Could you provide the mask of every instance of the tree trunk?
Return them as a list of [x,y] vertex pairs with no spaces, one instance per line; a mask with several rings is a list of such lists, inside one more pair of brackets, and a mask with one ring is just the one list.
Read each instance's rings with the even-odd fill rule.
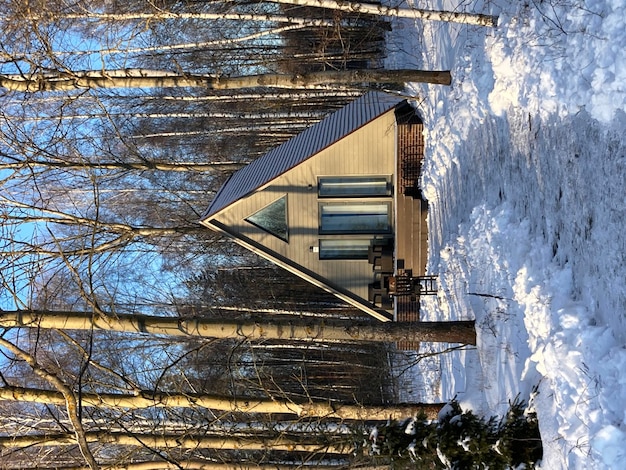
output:
[[[352,446],[338,442],[334,443],[325,442],[324,436],[308,436],[298,439],[281,436],[276,437],[250,436],[239,437],[235,436],[214,436],[186,434],[148,434],[109,432],[86,432],[85,437],[86,441],[90,443],[148,447],[152,449],[170,448],[185,449],[205,449],[251,451],[257,450],[270,451],[305,452],[309,453],[326,452],[337,454],[348,454],[352,452]],[[63,434],[33,434],[18,436],[0,436],[0,447],[10,448],[66,446],[76,445],[76,437],[70,433]]]
[[196,119],[200,118],[209,119],[232,120],[238,121],[246,119],[249,120],[258,120],[267,122],[290,123],[299,123],[322,119],[327,114],[321,111],[257,112],[237,113],[227,112],[134,112],[117,112],[95,113],[73,114],[69,113],[62,116],[48,116],[44,115],[32,116],[11,116],[11,120],[15,122],[46,122],[51,120],[62,121],[96,119],[117,119],[121,118],[132,119]]
[[325,88],[332,85],[358,85],[384,83],[399,84],[410,82],[421,82],[448,85],[452,82],[449,71],[425,71],[405,69],[397,70],[357,70],[313,72],[305,74],[265,74],[235,77],[183,74],[141,69],[127,69],[121,70],[39,74],[17,74],[0,76],[0,89],[30,93],[48,91],[67,91],[100,88],[148,88],[191,87],[215,90],[240,89],[260,87],[269,88],[306,89]]
[[[97,13],[93,12],[79,13],[61,13],[50,15],[49,19],[56,20],[61,19],[115,21],[145,20],[151,22],[176,19],[251,21],[285,23],[296,24],[309,27],[330,26],[336,25],[333,21],[321,19],[297,17],[280,15],[239,13],[178,13],[161,10],[155,13]],[[421,9],[392,7],[382,5],[353,2],[341,2],[333,0],[269,0],[275,3],[313,7],[365,14],[384,17],[400,17],[436,21],[452,22],[484,26],[496,26],[498,17],[490,15],[459,12],[428,10]],[[23,18],[43,22],[47,19],[43,16],[32,14]]]
[[[257,464],[244,462],[238,463],[215,463],[204,460],[186,460],[172,463],[165,461],[160,461],[139,462],[117,465],[106,466],[106,470],[180,470],[181,468],[187,470],[302,470],[310,467],[316,470],[345,470],[350,467],[356,470],[388,470],[390,465],[370,466],[361,466],[347,467],[343,461],[339,461],[337,465],[316,463],[305,465],[298,464],[276,463]],[[52,467],[38,466],[37,468],[41,470],[59,470],[59,467]],[[71,470],[88,470],[88,467],[72,467]]]
[[178,172],[201,172],[203,173],[221,171],[235,171],[246,165],[242,163],[232,162],[211,162],[207,163],[185,162],[155,162],[146,160],[139,162],[117,162],[61,161],[47,161],[27,160],[15,160],[11,162],[4,163],[0,163],[0,170],[28,168],[42,168],[76,170],[89,168],[104,170],[132,170],[143,171],[152,170]]
[[296,5],[304,7],[314,7],[386,17],[397,17],[417,19],[432,21],[452,22],[473,25],[495,27],[498,21],[498,17],[492,15],[468,13],[457,11],[442,11],[395,7],[379,4],[372,4],[346,1],[328,0],[268,0],[275,3],[292,5]]
[[392,342],[404,341],[460,343],[476,345],[474,321],[440,322],[410,322],[360,323],[352,321],[303,321],[298,319],[288,320],[271,319],[271,321],[194,319],[173,318],[142,315],[120,315],[111,316],[97,315],[84,312],[47,311],[42,310],[20,310],[0,312],[0,326],[7,328],[14,327],[33,327],[78,330],[100,329],[113,331],[188,337],[259,340],[288,340],[337,342],[352,341]]
[[[36,23],[43,24],[59,20],[99,20],[103,22],[122,22],[143,20],[147,23],[169,20],[202,20],[211,21],[215,20],[245,22],[245,21],[267,23],[284,23],[300,25],[306,27],[331,27],[336,26],[336,22],[329,19],[297,17],[285,15],[278,15],[259,13],[243,13],[233,12],[213,13],[207,12],[191,13],[183,12],[179,13],[160,10],[156,12],[101,13],[94,12],[64,13],[60,12],[49,15],[40,15],[33,13],[21,17],[22,21],[30,20]],[[6,20],[6,16],[0,15],[0,20]]]
[[[390,419],[400,420],[423,412],[428,419],[436,419],[443,404],[417,404],[378,406],[365,406],[313,400],[300,403],[282,399],[264,399],[256,398],[215,396],[203,394],[181,394],[157,393],[150,391],[144,391],[137,395],[105,393],[100,394],[82,393],[80,397],[82,406],[136,409],[152,407],[175,407],[186,408],[199,407],[216,410],[245,413],[263,413],[295,414],[299,417],[369,421],[380,421]],[[0,399],[54,405],[65,405],[65,399],[62,393],[50,390],[16,387],[0,387]]]

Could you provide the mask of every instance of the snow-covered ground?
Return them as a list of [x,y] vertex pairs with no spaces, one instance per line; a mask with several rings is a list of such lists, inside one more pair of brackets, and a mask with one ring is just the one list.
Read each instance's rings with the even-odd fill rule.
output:
[[427,150],[423,178],[424,195],[430,200],[430,241],[429,272],[440,274],[441,290],[438,297],[424,300],[424,320],[476,319],[478,348],[438,356],[441,368],[433,367],[433,360],[421,362],[421,379],[433,389],[407,398],[448,399],[456,395],[462,404],[486,415],[503,414],[518,393],[527,401],[538,386],[533,404],[538,413],[544,448],[543,469],[626,469],[626,0],[513,0],[507,1],[415,0],[415,7],[480,12],[500,15],[497,29],[448,24],[407,21],[391,35],[389,66],[452,70],[452,87],[412,84],[409,88],[426,123]]

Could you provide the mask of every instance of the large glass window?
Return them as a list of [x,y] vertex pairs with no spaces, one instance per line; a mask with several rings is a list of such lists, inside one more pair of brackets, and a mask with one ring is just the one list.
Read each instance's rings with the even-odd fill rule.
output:
[[288,241],[287,205],[287,197],[286,195],[261,209],[244,220],[279,238],[284,241]]
[[352,233],[386,233],[390,231],[390,204],[385,202],[334,203],[320,203],[319,207],[320,219],[320,233],[325,234]]
[[389,178],[382,176],[359,176],[357,177],[321,177],[318,181],[318,189],[320,197],[374,197],[387,196],[391,195],[391,186]]
[[324,239],[319,241],[319,257],[324,260],[337,259],[367,259],[369,247],[372,243],[372,239]]

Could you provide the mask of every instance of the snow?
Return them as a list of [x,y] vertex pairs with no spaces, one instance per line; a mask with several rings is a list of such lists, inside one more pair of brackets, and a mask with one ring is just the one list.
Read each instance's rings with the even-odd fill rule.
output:
[[[543,469],[623,469],[626,455],[626,240],[624,226],[626,215],[626,0],[463,1],[459,0],[419,0],[419,8],[472,11],[500,15],[497,29],[409,20],[399,23],[390,37],[389,66],[452,70],[453,82],[450,87],[413,83],[407,88],[426,124],[426,154],[422,182],[424,194],[429,201],[429,272],[440,275],[439,295],[423,299],[424,320],[476,319],[478,347],[451,351],[413,366],[413,381],[422,384],[407,393],[406,400],[447,400],[456,396],[461,405],[484,415],[503,415],[518,394],[537,410],[544,447]],[[424,352],[448,346],[424,345]]]

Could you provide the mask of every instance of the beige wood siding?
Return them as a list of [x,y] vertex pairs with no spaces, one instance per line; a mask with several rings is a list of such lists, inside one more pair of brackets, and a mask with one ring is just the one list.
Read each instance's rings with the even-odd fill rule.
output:
[[[319,223],[317,182],[319,176],[366,176],[381,175],[390,176],[393,184],[395,156],[395,112],[390,111],[277,178],[264,188],[232,205],[215,217],[218,221],[300,265],[328,279],[330,283],[340,286],[367,300],[367,287],[373,278],[372,266],[365,260],[319,260],[319,252],[311,251],[311,247],[317,247],[321,238],[354,238],[356,235],[319,235]],[[247,217],[286,194],[287,198],[289,241],[285,242],[245,221]],[[393,196],[385,198],[367,198],[368,201],[388,201],[391,206],[390,221],[393,229]]]

